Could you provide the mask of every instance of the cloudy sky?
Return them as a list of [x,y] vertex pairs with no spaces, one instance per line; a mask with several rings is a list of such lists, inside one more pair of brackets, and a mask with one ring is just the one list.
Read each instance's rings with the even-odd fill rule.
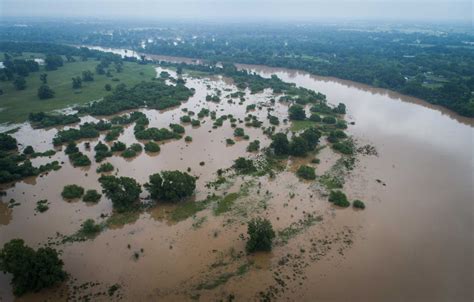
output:
[[241,20],[302,20],[355,19],[390,20],[447,21],[457,21],[472,22],[474,13],[473,4],[474,0],[130,0],[0,0],[0,17],[22,16],[27,17],[49,16],[58,17],[96,17],[113,18],[180,19]]

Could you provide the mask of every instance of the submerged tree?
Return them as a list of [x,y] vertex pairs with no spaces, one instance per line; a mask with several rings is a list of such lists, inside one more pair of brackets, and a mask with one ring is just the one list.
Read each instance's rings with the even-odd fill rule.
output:
[[168,201],[176,201],[185,197],[191,196],[194,192],[196,185],[195,186],[196,178],[192,176],[185,172],[176,171],[163,171],[159,173],[154,174],[149,177],[149,182],[143,186],[150,192],[152,199],[158,199]]
[[125,177],[106,176],[102,176],[98,179],[103,189],[102,191],[108,199],[109,198],[112,202],[113,206],[117,211],[122,212],[133,209],[135,203],[139,198],[139,196],[142,191],[140,184],[136,182],[133,178]]
[[6,273],[11,273],[13,276],[11,283],[13,287],[14,294],[20,296],[28,292],[37,292],[44,288],[50,287],[57,283],[65,280],[67,275],[63,270],[63,261],[59,259],[57,251],[49,247],[40,248],[36,251],[25,245],[23,239],[13,239],[4,245],[0,252],[0,270]]
[[275,236],[275,233],[272,226],[270,221],[259,217],[251,220],[248,224],[248,230],[247,232],[250,237],[246,244],[246,248],[247,252],[264,251],[270,251],[272,248],[272,241]]

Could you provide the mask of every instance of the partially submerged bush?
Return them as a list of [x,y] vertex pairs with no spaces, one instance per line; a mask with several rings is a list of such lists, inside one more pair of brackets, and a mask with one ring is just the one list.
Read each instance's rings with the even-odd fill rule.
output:
[[90,189],[89,191],[88,189],[83,197],[83,201],[86,202],[91,202],[96,203],[100,200],[102,195],[95,190],[94,189]]
[[192,142],[192,140],[193,140],[191,136],[186,136],[185,138],[185,142]]
[[192,176],[185,172],[176,171],[163,171],[159,173],[154,174],[149,177],[149,182],[144,185],[146,189],[150,192],[152,198],[161,200],[170,201],[176,201],[186,197],[190,196],[194,193],[195,187],[196,178]]
[[313,180],[316,178],[315,169],[312,167],[304,165],[301,165],[297,171],[298,178],[299,177],[308,180]]
[[127,148],[125,143],[118,141],[116,143],[115,141],[111,148],[111,151],[114,152],[121,152],[125,150],[127,149],[125,148]]
[[338,206],[342,207],[346,207],[350,206],[350,202],[348,201],[346,196],[342,191],[334,190],[330,192],[329,198],[329,202],[331,202]]
[[360,200],[354,200],[353,202],[353,206],[354,208],[365,209],[365,205],[364,202],[363,202]]
[[121,212],[133,209],[136,201],[139,199],[139,196],[142,191],[140,184],[136,182],[133,178],[125,177],[106,176],[102,176],[98,179],[103,189],[102,191],[112,202],[113,206],[117,211]]
[[160,147],[157,143],[150,141],[145,144],[145,148],[144,148],[146,152],[155,153],[160,151]]
[[260,148],[260,142],[259,140],[255,140],[251,142],[250,142],[247,148],[247,151],[250,152],[255,152],[259,150]]
[[258,217],[251,220],[248,224],[248,228],[247,232],[249,236],[249,239],[246,244],[246,249],[249,253],[257,251],[270,251],[272,248],[272,241],[275,236],[275,233],[269,220]]
[[96,170],[97,174],[98,173],[110,172],[114,170],[114,166],[110,163],[104,163],[100,165]]
[[80,186],[73,184],[69,185],[65,185],[61,194],[63,198],[68,199],[81,198],[84,193],[84,188]]
[[79,231],[80,234],[86,236],[92,236],[98,233],[102,230],[102,226],[100,224],[96,224],[94,220],[92,219],[87,219],[82,225],[80,230]]
[[234,131],[234,136],[238,137],[242,137],[246,134],[245,133],[243,128],[236,128]]
[[244,158],[245,157],[240,157],[234,161],[234,165],[232,166],[238,173],[243,174],[249,174],[255,172],[257,170],[252,160]]
[[63,270],[63,261],[60,259],[56,250],[49,247],[42,247],[35,251],[32,248],[25,245],[23,239],[13,239],[6,243],[0,251],[0,270],[12,274],[13,276],[11,283],[13,287],[13,291],[16,296],[20,296],[28,292],[37,292],[44,288],[50,287],[57,283],[66,280],[67,274]]

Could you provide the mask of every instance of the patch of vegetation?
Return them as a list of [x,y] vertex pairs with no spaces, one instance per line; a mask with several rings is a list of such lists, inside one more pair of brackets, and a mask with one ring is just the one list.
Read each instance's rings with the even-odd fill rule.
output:
[[64,186],[61,196],[65,199],[73,199],[82,197],[84,193],[84,188],[80,186],[73,184],[69,185]]
[[141,186],[133,178],[125,177],[106,176],[102,176],[98,179],[103,189],[102,191],[105,195],[105,196],[111,200],[114,208],[119,212],[124,212],[129,211],[136,208],[136,202],[138,201],[140,193],[142,192]]
[[304,165],[301,165],[298,169],[296,173],[298,177],[308,180],[313,180],[316,178],[315,169],[312,167]]
[[255,140],[251,142],[250,142],[248,146],[247,147],[247,151],[250,152],[257,152],[260,148],[260,142],[259,140]]
[[362,209],[366,209],[364,208],[366,207],[364,202],[360,200],[354,200],[352,205],[353,205],[354,208]]
[[250,236],[246,244],[246,248],[247,252],[251,253],[257,251],[270,251],[272,248],[272,241],[275,237],[275,233],[272,226],[271,222],[269,220],[258,217],[259,218],[255,218],[248,222],[248,227],[247,234]]
[[0,270],[14,275],[11,282],[15,296],[20,296],[28,292],[37,292],[44,288],[52,287],[54,285],[65,280],[68,275],[63,270],[63,261],[60,259],[57,251],[49,247],[43,247],[35,250],[25,245],[23,239],[12,239],[4,245],[0,252]]
[[46,212],[49,208],[48,204],[48,200],[40,200],[36,202],[36,204],[35,211],[41,213]]
[[346,196],[342,191],[336,190],[332,190],[329,195],[329,196],[328,200],[338,206],[342,207],[346,207],[350,206],[350,202],[348,201]]
[[215,196],[206,198],[208,199],[201,201],[189,201],[178,203],[176,208],[172,211],[170,216],[173,221],[181,221],[193,216],[197,213],[207,208],[210,203],[218,199],[219,198]]
[[227,272],[220,275],[217,278],[206,283],[199,284],[197,287],[198,290],[211,290],[220,286],[226,283],[232,278],[236,276],[240,276],[245,274],[249,269],[250,267],[250,263],[246,263],[238,267],[238,269],[234,272]]
[[103,173],[110,172],[114,170],[114,166],[110,163],[104,163],[100,165],[96,170],[97,173]]
[[91,189],[86,191],[83,197],[83,201],[86,202],[96,203],[100,200],[102,195],[95,190],[93,189]]
[[215,216],[216,215],[220,215],[226,212],[230,211],[231,208],[235,201],[240,197],[240,193],[230,193],[218,200],[213,210]]
[[66,115],[62,114],[48,114],[44,112],[39,112],[37,113],[29,113],[28,119],[32,125],[33,128],[44,128],[63,125],[67,125],[77,123],[81,121],[77,114]]
[[187,136],[184,138],[185,142],[192,142],[193,140],[191,136]]
[[151,141],[146,143],[144,148],[146,152],[155,153],[159,152],[160,150],[160,146],[156,143]]
[[318,222],[322,221],[322,216],[317,216],[310,214],[306,214],[304,218],[296,222],[294,222],[287,227],[278,232],[278,244],[280,245],[287,244],[290,239],[305,231],[308,228],[312,226]]
[[192,176],[185,172],[176,171],[163,171],[159,173],[154,174],[149,177],[149,182],[144,185],[146,189],[150,192],[152,199],[157,199],[165,201],[177,201],[186,197],[190,196],[194,193],[195,187],[196,178]]
[[254,163],[251,159],[247,159],[243,157],[239,157],[239,158],[235,160],[233,166],[232,166],[236,171],[237,173],[242,174],[249,174],[253,173],[257,171],[257,169],[254,164]]

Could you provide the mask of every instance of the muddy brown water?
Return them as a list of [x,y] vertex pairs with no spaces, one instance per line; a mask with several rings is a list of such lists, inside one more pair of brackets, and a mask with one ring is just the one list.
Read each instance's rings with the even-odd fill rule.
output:
[[[200,212],[195,217],[176,223],[169,219],[170,205],[159,206],[132,217],[130,223],[107,229],[92,240],[60,245],[66,269],[80,284],[87,281],[100,282],[103,289],[117,282],[122,285],[120,292],[125,301],[157,300],[178,301],[199,297],[203,301],[225,299],[232,293],[238,301],[254,300],[270,286],[275,286],[275,271],[286,281],[286,288],[278,293],[276,300],[328,301],[472,301],[473,295],[473,148],[474,133],[471,119],[465,119],[416,99],[350,82],[312,76],[302,72],[256,66],[242,66],[265,76],[276,74],[284,80],[326,94],[330,103],[344,102],[348,107],[347,120],[355,122],[348,130],[360,144],[371,144],[377,148],[378,156],[358,156],[358,164],[346,181],[344,189],[350,199],[363,199],[368,207],[363,211],[334,208],[314,191],[312,183],[299,181],[290,170],[293,163],[274,179],[260,178],[261,188],[254,184],[245,198],[239,199],[235,209],[226,215],[214,216],[211,209]],[[21,181],[6,190],[8,196],[2,196],[0,206],[0,245],[17,236],[36,248],[59,232],[72,235],[86,218],[100,219],[100,214],[112,214],[111,203],[104,197],[97,205],[88,205],[80,201],[65,202],[59,194],[65,184],[75,183],[87,188],[100,189],[95,171],[97,163],[86,169],[72,168],[61,151],[51,158],[66,162],[63,168],[46,176]],[[130,161],[117,156],[108,159],[118,170],[118,175],[133,177],[143,184],[151,173],[171,169],[190,169],[198,177],[196,200],[204,199],[210,190],[203,185],[214,178],[217,169],[230,166],[237,156],[250,156],[245,151],[248,141],[238,141],[232,146],[226,146],[225,139],[234,137],[228,120],[219,129],[212,129],[212,121],[206,117],[201,127],[185,126],[187,135],[193,136],[193,142],[186,143],[182,140],[163,143],[159,154],[152,155],[144,152]],[[231,113],[240,118],[245,117],[245,105],[255,103],[267,104],[272,95],[270,91],[255,95],[247,95],[244,105],[206,102],[204,97],[212,91],[205,87],[236,90],[230,83],[219,78],[209,79],[188,79],[187,85],[196,89],[196,95],[178,108],[166,111],[142,110],[150,119],[150,127],[165,127],[171,122],[179,122],[183,107],[198,112],[202,106],[218,111],[217,115]],[[277,245],[271,253],[234,257],[244,250],[245,242],[238,237],[247,230],[243,223],[255,215],[268,217],[278,231],[303,218],[309,212],[324,219],[282,245]],[[52,149],[51,140],[57,130],[34,130],[24,124],[14,135],[21,144],[34,146],[37,151]],[[72,290],[64,285],[58,288],[23,297],[17,300],[64,300],[64,294]],[[225,283],[210,289],[197,289],[200,284],[208,284],[245,263],[252,263],[248,272],[228,279]],[[335,162],[337,156],[326,147],[318,155],[322,162],[315,169],[319,176]],[[5,301],[13,300],[8,275],[0,274],[0,297]],[[270,142],[259,129],[244,127],[246,133],[266,147]],[[48,212],[35,214],[35,202],[47,198],[51,206]],[[237,191],[240,185],[250,180],[238,178],[219,193]],[[135,142],[132,124],[119,139],[129,144]],[[274,114],[285,118],[287,106],[277,103]],[[266,108],[252,112],[268,125]],[[12,197],[21,204],[11,209],[6,205]],[[330,250],[316,240],[331,240]],[[81,143],[80,149],[93,160],[93,152],[86,151]],[[289,255],[291,259],[285,266],[279,261]],[[34,159],[34,164],[41,164],[51,159]],[[140,258],[134,261],[133,252],[141,250]]]

